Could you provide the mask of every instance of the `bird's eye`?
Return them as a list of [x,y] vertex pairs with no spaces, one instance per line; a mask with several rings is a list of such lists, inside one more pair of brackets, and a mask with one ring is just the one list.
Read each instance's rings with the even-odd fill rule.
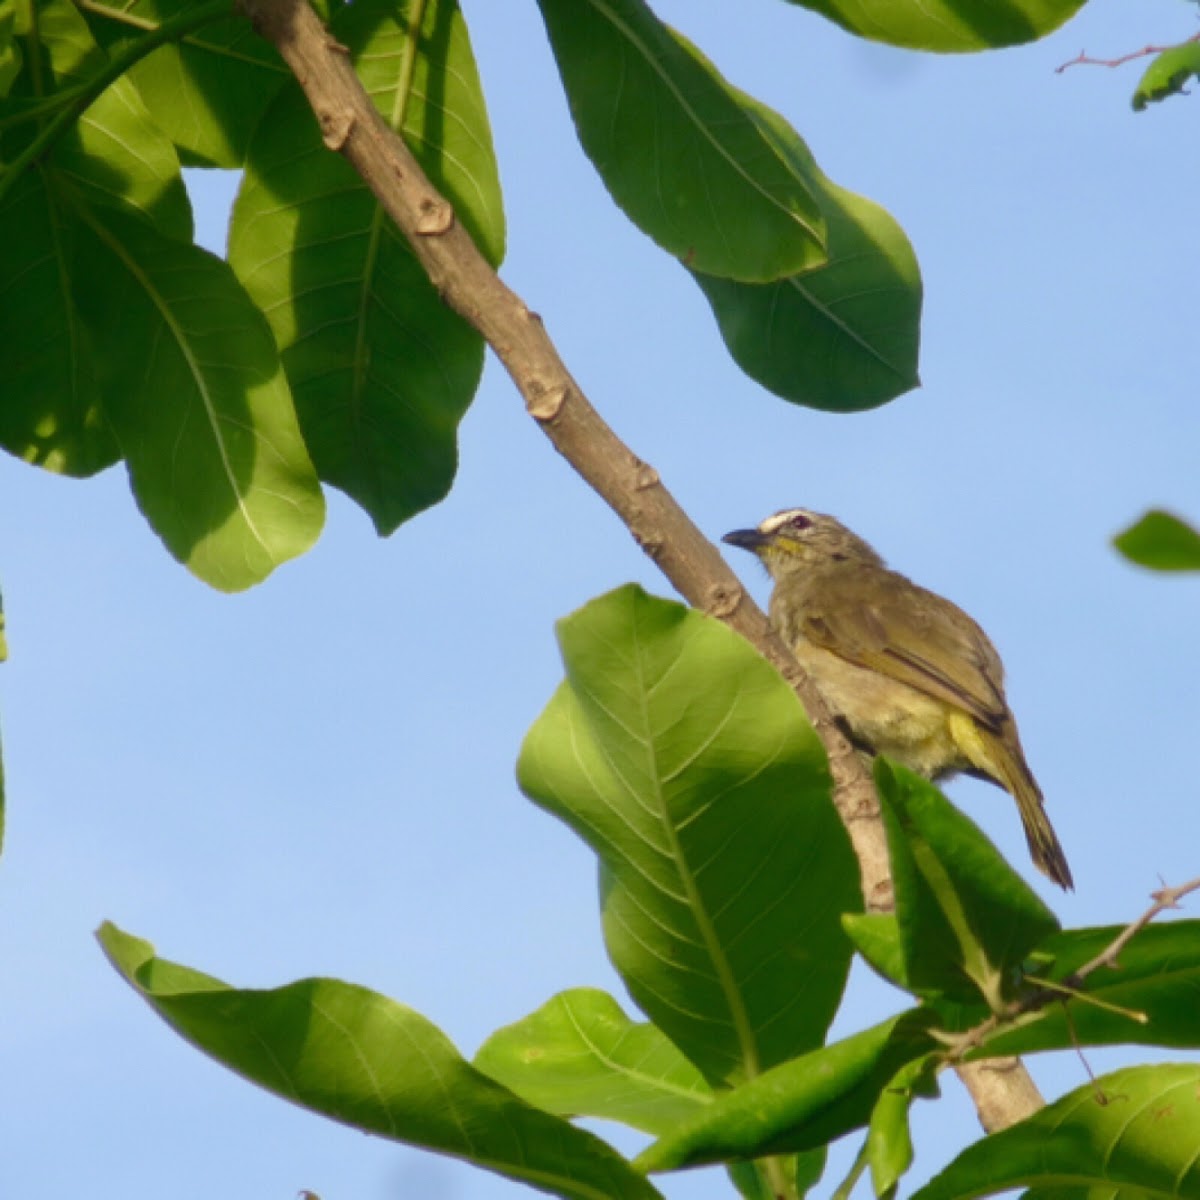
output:
[[791,528],[798,531],[802,531],[811,527],[812,523],[810,518],[802,514],[797,514],[790,519],[788,523]]

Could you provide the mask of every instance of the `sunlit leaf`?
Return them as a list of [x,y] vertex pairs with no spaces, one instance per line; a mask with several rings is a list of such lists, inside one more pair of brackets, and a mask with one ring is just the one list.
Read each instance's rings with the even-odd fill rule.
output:
[[1058,28],[1081,8],[1084,0],[791,0],[824,15],[851,32],[866,38],[908,48],[950,52],[976,51],[1034,41]]
[[824,753],[790,688],[748,644],[718,621],[630,586],[601,597],[558,625],[567,678],[527,737],[517,769],[522,790],[577,831],[600,855],[604,930],[609,953],[636,1002],[713,1084],[741,1080],[821,1044],[841,996],[851,951],[839,917],[861,905],[856,861],[832,804]]
[[538,0],[582,145],[617,203],[631,220],[660,246],[695,270],[728,278],[761,282],[787,276],[825,260],[823,221],[810,179],[776,151],[736,92],[697,49],[658,20],[643,0]]
[[1133,94],[1131,102],[1135,111],[1142,111],[1151,103],[1159,102],[1172,95],[1186,94],[1187,85],[1193,77],[1200,78],[1200,42],[1190,41],[1184,44],[1169,48],[1154,57],[1142,76]]
[[1151,510],[1126,530],[1114,538],[1114,546],[1129,560],[1139,565],[1161,571],[1179,571],[1200,570],[1200,533],[1176,516],[1161,510]]
[[916,386],[922,289],[919,269],[910,243],[895,220],[881,207],[834,184],[817,167],[806,145],[778,114],[744,94],[740,100],[778,152],[809,180],[825,222],[827,261],[807,271],[764,284],[744,283],[691,271],[714,311],[721,334],[737,364],[751,377],[780,397],[812,407],[837,411],[857,411],[879,405]]
[[926,1031],[927,1016],[914,1010],[783,1064],[719,1096],[704,1111],[663,1136],[634,1161],[643,1171],[654,1172],[734,1158],[752,1158],[775,1153],[812,1150],[867,1124],[884,1088],[906,1064],[923,1057],[936,1047]]
[[[294,85],[281,92],[255,137],[231,226],[230,261],[253,298],[268,316],[281,347],[307,444],[321,478],[344,490],[365,508],[382,534],[445,496],[457,466],[456,428],[478,385],[483,363],[483,339],[444,304],[408,245],[358,175],[339,157],[325,148],[304,96]],[[502,257],[504,233],[498,179],[486,114],[464,23],[452,0],[425,3],[421,52],[414,57],[404,10],[391,0],[360,0],[339,13],[333,30],[355,57],[363,82],[390,125],[398,126],[436,186],[454,202],[458,215],[493,263]]]
[[317,537],[323,520],[324,502],[303,443],[270,330],[225,263],[196,246],[167,239],[144,222],[108,209],[80,209],[75,234],[79,263],[76,299],[95,347],[105,412],[125,456],[138,504],[171,553],[202,579],[223,590],[239,590],[262,580],[280,563],[305,551]]
[[972,1144],[927,1185],[916,1192],[912,1200],[967,1200],[1019,1187],[1087,1189],[1137,1189],[1152,1197],[1200,1198],[1200,1064],[1165,1064],[1121,1069],[1087,1084],[1017,1124]]
[[477,1052],[475,1066],[539,1108],[565,1116],[578,1115],[609,1118],[650,1133],[659,1133],[710,1103],[712,1092],[696,1069],[655,1025],[631,1021],[611,996],[594,988],[576,988],[554,997],[530,1016],[493,1034]]
[[908,987],[918,994],[968,1002],[982,998],[992,1008],[1001,1007],[1027,954],[1059,928],[1057,919],[1005,860],[974,823],[950,804],[932,784],[907,769],[878,759],[875,773],[883,808],[896,896],[896,918]]
[[[289,78],[286,68],[270,43],[258,35],[241,12],[161,47],[134,65],[129,76],[162,129],[170,136],[188,165],[239,167],[244,160],[250,136],[278,88]],[[93,31],[105,47],[114,51],[135,42],[147,30],[193,6],[195,0],[91,0],[85,11]]]
[[289,1101],[365,1132],[444,1153],[571,1200],[604,1200],[616,1196],[648,1200],[660,1194],[604,1141],[524,1102],[466,1062],[440,1030],[415,1011],[367,989],[332,979],[308,979],[272,990],[237,990],[211,977],[155,956],[152,945],[105,923],[97,936],[114,967],[156,1012],[184,1038],[233,1071]]

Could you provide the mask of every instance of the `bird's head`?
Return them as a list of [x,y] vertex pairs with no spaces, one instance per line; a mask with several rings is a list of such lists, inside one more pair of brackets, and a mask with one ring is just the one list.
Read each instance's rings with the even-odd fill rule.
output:
[[794,572],[803,572],[822,565],[846,562],[883,566],[882,559],[868,544],[831,516],[797,508],[781,511],[763,520],[755,529],[735,530],[723,536],[722,542],[754,552],[773,577],[779,579]]

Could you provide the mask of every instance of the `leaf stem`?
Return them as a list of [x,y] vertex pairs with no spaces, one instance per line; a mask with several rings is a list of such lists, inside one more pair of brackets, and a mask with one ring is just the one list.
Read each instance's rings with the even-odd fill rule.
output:
[[848,1200],[867,1167],[868,1163],[868,1139],[864,1138],[863,1142],[848,1174],[831,1195],[830,1200]]

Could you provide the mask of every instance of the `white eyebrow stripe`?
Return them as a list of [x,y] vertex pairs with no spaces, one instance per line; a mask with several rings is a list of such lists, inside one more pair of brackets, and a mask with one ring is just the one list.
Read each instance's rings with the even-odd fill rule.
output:
[[811,517],[812,513],[800,508],[794,508],[779,512],[763,520],[759,526],[759,532],[766,534],[771,534],[777,531],[794,517],[800,515]]

